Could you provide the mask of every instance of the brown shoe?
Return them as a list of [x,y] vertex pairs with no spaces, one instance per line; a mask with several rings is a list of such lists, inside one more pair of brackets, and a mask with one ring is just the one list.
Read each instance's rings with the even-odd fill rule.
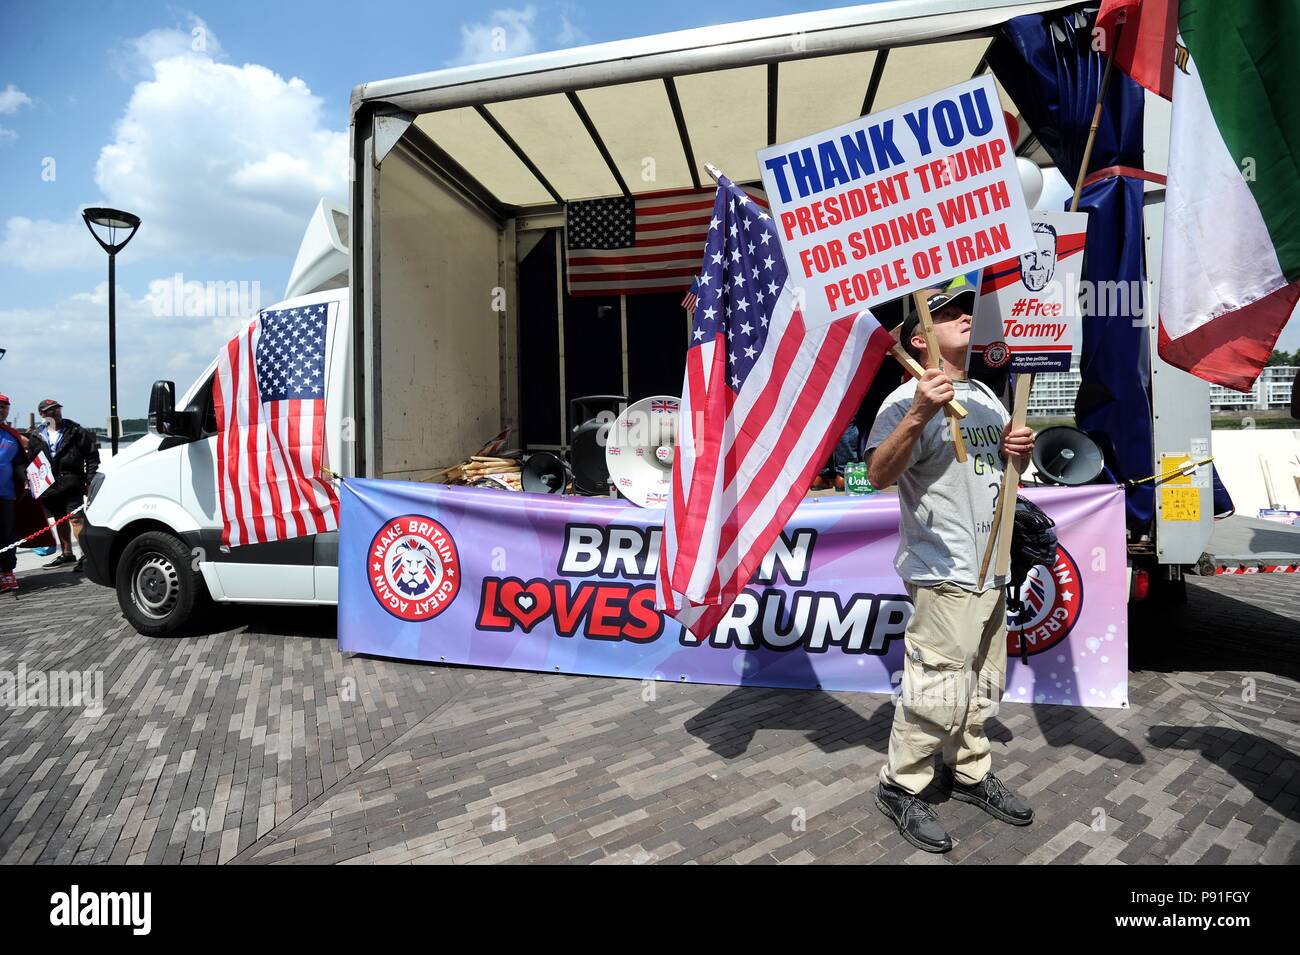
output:
[[835,483],[834,485],[836,490],[841,492],[845,490],[845,480],[843,475],[837,475],[835,479]]
[[819,474],[813,481],[811,485],[811,490],[825,490],[833,486],[826,478]]

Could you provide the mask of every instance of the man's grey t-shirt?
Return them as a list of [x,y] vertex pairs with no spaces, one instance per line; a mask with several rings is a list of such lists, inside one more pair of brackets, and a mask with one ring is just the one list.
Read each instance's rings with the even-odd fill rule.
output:
[[[966,464],[957,463],[946,416],[941,410],[930,419],[914,446],[911,462],[897,481],[901,512],[899,548],[894,565],[902,580],[924,587],[948,581],[974,592],[1005,586],[1006,578],[989,576],[983,588],[978,585],[979,565],[990,534],[1004,467],[1000,449],[1003,428],[1010,418],[1005,408],[984,385],[967,381],[953,381],[957,400],[967,408],[968,416],[960,423],[967,450]],[[888,395],[876,418],[865,449],[868,454],[885,441],[912,406],[917,383],[910,380]]]

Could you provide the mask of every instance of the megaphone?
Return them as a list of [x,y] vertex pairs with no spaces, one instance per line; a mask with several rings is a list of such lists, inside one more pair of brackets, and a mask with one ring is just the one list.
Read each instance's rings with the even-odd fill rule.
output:
[[642,507],[661,507],[666,505],[671,481],[676,442],[680,400],[674,396],[653,396],[629,405],[609,429],[606,441],[606,460],[611,482],[623,497]]
[[564,493],[568,479],[567,469],[561,459],[551,452],[542,451],[530,455],[521,469],[521,479],[524,490],[528,492],[557,494]]
[[1104,466],[1104,456],[1099,446],[1086,434],[1078,429],[1066,425],[1044,429],[1036,436],[1032,460],[1039,475],[1049,483],[1068,486],[1084,485],[1093,482],[1101,473]]

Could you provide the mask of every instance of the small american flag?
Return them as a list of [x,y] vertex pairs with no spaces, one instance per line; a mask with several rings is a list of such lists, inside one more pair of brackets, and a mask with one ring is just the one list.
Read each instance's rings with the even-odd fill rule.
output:
[[698,269],[699,250],[706,238],[715,191],[686,189],[568,203],[566,207],[566,262],[569,294],[575,296],[642,294],[679,291],[687,287]]
[[217,422],[217,461],[224,544],[232,546],[288,539],[337,529],[339,504],[333,484],[323,478],[326,345],[329,339],[329,304],[263,312],[225,346],[219,357],[214,394]]
[[691,289],[697,299],[678,422],[678,440],[661,544],[655,603],[702,640],[723,618],[781,532],[855,412],[893,340],[867,310],[808,330],[798,306],[802,293],[788,275],[774,221],[739,188],[721,176],[707,230],[704,260]]

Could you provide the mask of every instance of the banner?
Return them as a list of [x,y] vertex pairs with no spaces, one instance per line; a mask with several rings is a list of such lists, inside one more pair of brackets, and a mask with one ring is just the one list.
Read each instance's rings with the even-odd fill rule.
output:
[[803,289],[803,320],[811,328],[991,264],[1034,247],[1022,185],[992,76],[986,75],[826,131],[758,151],[758,162],[792,283]]
[[1079,300],[1088,214],[1034,210],[1029,214],[1035,245],[1017,257],[1008,258],[985,269],[973,317],[969,353],[982,354],[985,366],[997,370],[1008,366],[1011,374],[1070,371],[1071,356],[1078,348],[1081,321]]
[[[889,693],[896,687],[902,667],[903,635],[913,607],[893,568],[899,519],[896,495],[806,498],[747,589],[706,641],[654,610],[654,584],[663,512],[611,499],[521,493],[390,481],[344,480],[341,505],[338,625],[340,650],[398,658],[526,670],[706,683]],[[1036,567],[1021,592],[1030,611],[1023,630],[1031,653],[1027,666],[1018,659],[1016,633],[1009,633],[1007,701],[1111,707],[1127,706],[1126,560],[1123,491],[1115,486],[1028,489],[1025,493],[1055,519],[1061,544],[1053,568]]]

